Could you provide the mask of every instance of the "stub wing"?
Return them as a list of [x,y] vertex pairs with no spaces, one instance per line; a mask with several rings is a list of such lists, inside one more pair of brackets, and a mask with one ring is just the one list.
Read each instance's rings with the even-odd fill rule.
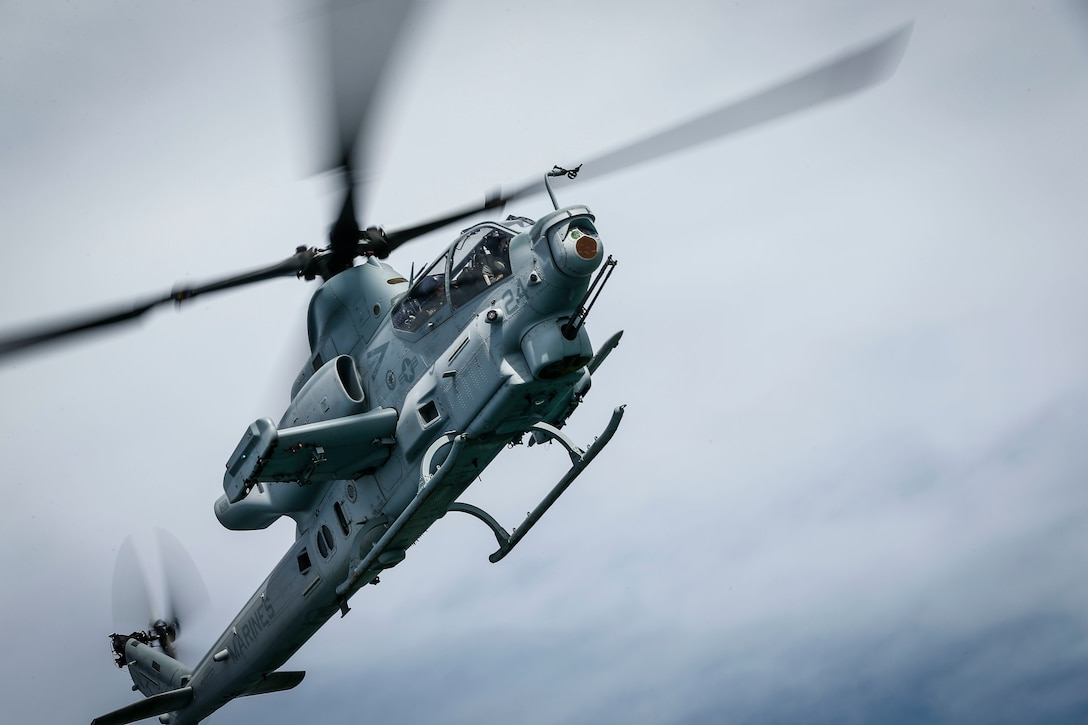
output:
[[395,441],[393,437],[397,421],[397,411],[391,408],[377,408],[367,412],[278,430],[269,418],[262,418],[250,425],[227,463],[223,486],[230,503],[239,502],[256,482],[318,482],[355,477],[386,462]]

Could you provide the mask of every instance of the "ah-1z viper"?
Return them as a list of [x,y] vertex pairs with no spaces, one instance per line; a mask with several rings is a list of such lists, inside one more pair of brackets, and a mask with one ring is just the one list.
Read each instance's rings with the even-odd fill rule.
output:
[[[620,339],[619,332],[594,350],[583,324],[616,263],[605,251],[591,210],[583,205],[560,207],[550,186],[553,179],[603,175],[866,88],[893,73],[910,31],[904,29],[775,87],[568,170],[557,167],[539,180],[448,215],[405,229],[360,228],[355,215],[356,142],[375,86],[411,4],[391,3],[376,12],[365,7],[360,22],[328,22],[340,101],[356,99],[355,111],[338,114],[339,160],[345,183],[343,205],[324,249],[302,248],[278,264],[195,287],[182,287],[140,304],[0,341],[0,356],[133,319],[157,307],[279,276],[324,280],[311,299],[307,316],[310,356],[293,383],[291,404],[277,422],[264,417],[250,424],[227,461],[223,495],[214,503],[215,516],[229,530],[263,529],[285,515],[296,521],[296,538],[276,566],[200,660],[190,667],[177,659],[173,644],[180,623],[169,617],[150,622],[148,630],[110,636],[116,658],[145,699],[95,719],[92,723],[117,725],[151,717],[176,725],[200,722],[234,698],[289,689],[299,684],[305,673],[278,669],[334,614],[348,612],[351,596],[405,559],[407,550],[433,523],[451,511],[473,515],[492,529],[498,543],[492,562],[507,555],[610,440],[620,424],[624,408],[618,406],[597,440],[583,450],[561,430],[590,388],[593,376]],[[504,448],[528,438],[530,442],[558,441],[570,452],[571,468],[518,527],[508,532],[486,512],[457,499]],[[405,277],[384,261],[399,246],[423,234],[546,190],[554,207],[536,221],[517,216],[470,225],[421,273]],[[366,82],[347,83],[358,72]]]

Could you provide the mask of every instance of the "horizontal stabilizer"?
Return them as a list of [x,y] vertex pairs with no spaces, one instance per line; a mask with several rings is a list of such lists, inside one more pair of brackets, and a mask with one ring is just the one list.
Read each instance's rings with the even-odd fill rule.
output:
[[155,695],[92,720],[90,725],[124,725],[148,718],[157,716],[177,710],[189,704],[193,697],[193,691],[191,687],[184,687]]
[[305,671],[279,671],[270,673],[264,676],[259,682],[244,693],[247,696],[287,690],[291,689],[298,685],[303,679],[305,675]]

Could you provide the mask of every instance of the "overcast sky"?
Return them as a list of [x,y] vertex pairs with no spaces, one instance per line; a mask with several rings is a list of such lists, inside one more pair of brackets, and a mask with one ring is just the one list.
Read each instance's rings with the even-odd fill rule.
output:
[[[587,325],[595,343],[626,330],[568,431],[587,444],[621,402],[629,413],[612,444],[510,557],[492,566],[493,535],[474,519],[454,514],[437,523],[378,586],[365,589],[286,665],[309,673],[297,690],[231,702],[210,722],[599,723],[1081,723],[1088,719],[1088,212],[1088,14],[1083,3],[810,1],[521,3],[428,2],[416,16],[379,119],[363,221],[397,227],[478,199],[498,185],[520,183],[557,163],[568,165],[771,84],[914,19],[913,37],[897,76],[867,93],[633,170],[562,189],[561,203],[588,203],[619,266]],[[312,57],[300,39],[299,6],[271,3],[68,3],[0,1],[0,226],[5,274],[0,289],[0,330],[261,265],[322,241],[338,200],[315,170],[321,146]],[[225,461],[254,417],[279,417],[303,356],[304,306],[314,286],[285,279],[190,305],[86,343],[0,363],[4,520],[0,538],[0,701],[5,723],[80,723],[135,700],[127,674],[113,667],[106,636],[115,628],[110,601],[113,564],[123,538],[164,526],[188,546],[211,592],[211,610],[188,630],[182,656],[193,664],[294,540],[290,520],[260,532],[226,532],[212,515]],[[562,449],[510,450],[462,497],[514,525],[566,468]],[[449,229],[400,250],[389,260],[401,270],[427,263],[457,232]],[[544,197],[507,208],[536,219],[550,208]]]

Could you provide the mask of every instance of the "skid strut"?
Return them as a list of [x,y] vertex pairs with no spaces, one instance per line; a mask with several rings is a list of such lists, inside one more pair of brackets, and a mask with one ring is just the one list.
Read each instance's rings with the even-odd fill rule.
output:
[[494,518],[481,509],[470,504],[455,502],[449,506],[448,511],[457,511],[472,515],[484,522],[495,534],[499,547],[489,558],[492,563],[497,562],[506,556],[527,533],[611,439],[620,424],[625,406],[619,406],[614,411],[609,423],[599,437],[585,450],[576,446],[572,440],[556,427],[543,422],[536,423],[530,430],[539,432],[550,438],[558,441],[568,450],[572,463],[572,467],[516,529],[509,535]]

